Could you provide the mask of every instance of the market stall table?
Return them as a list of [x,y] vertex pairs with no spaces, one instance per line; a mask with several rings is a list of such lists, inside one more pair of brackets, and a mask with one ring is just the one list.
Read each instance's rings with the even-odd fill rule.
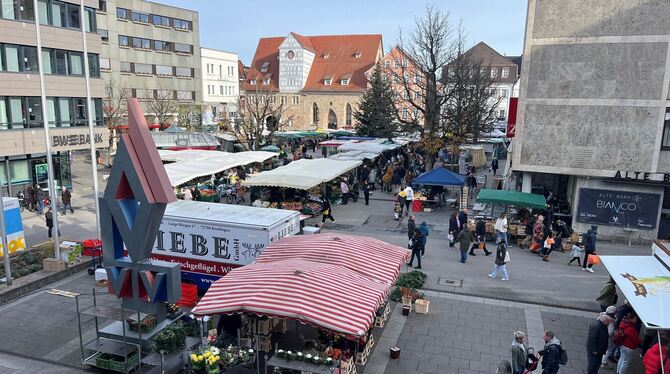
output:
[[318,365],[304,361],[290,360],[273,356],[267,361],[267,365],[270,366],[299,371],[303,373],[307,372],[315,374],[330,374],[334,373],[337,368],[329,366],[322,365]]

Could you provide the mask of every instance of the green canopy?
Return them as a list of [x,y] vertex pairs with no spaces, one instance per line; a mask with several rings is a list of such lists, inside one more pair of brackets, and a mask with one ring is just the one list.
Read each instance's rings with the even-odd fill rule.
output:
[[513,191],[501,190],[481,189],[477,197],[477,202],[496,203],[506,205],[510,205],[523,206],[531,208],[538,208],[542,209],[547,207],[546,200],[543,195]]

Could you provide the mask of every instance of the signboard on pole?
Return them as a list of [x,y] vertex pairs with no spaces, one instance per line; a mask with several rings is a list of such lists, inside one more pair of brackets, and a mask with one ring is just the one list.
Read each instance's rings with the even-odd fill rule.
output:
[[657,220],[660,203],[660,194],[608,190],[583,188],[580,189],[579,202],[577,209],[577,220],[578,222],[628,227],[633,228],[650,230],[655,228]]
[[[26,247],[24,231],[23,230],[19,202],[17,198],[9,197],[3,197],[4,213],[4,221],[7,238],[9,244],[8,249],[9,254],[25,251]],[[2,251],[4,243],[0,235],[0,257],[4,256]]]

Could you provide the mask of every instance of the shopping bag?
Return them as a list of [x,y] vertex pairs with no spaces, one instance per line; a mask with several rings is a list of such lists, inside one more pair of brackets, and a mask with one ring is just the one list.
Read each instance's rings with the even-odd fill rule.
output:
[[452,234],[448,234],[447,239],[451,242],[455,241],[454,240],[454,236]]
[[485,248],[485,243],[482,241],[480,241],[478,245],[478,248],[482,250],[486,249]]
[[596,265],[600,264],[601,261],[598,255],[596,254],[590,254],[588,257],[587,263],[590,265]]
[[541,247],[539,243],[535,242],[533,242],[530,247],[530,251],[534,253],[536,253],[540,248]]
[[508,250],[507,252],[506,250],[505,255],[504,263],[506,263],[510,262],[510,255]]

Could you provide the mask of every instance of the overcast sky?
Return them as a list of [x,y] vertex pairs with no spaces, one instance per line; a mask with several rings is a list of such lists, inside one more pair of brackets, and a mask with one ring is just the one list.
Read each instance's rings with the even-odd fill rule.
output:
[[238,53],[239,57],[247,66],[250,62],[260,37],[273,36],[286,36],[290,31],[305,35],[355,34],[382,33],[385,52],[397,41],[399,27],[405,34],[413,29],[415,16],[425,15],[426,4],[436,4],[443,12],[450,12],[450,20],[455,26],[461,19],[466,29],[469,44],[473,45],[482,40],[504,55],[518,55],[522,52],[527,2],[522,0],[464,0],[438,1],[416,0],[273,0],[193,0],[186,2],[182,0],[155,0],[162,3],[189,8],[198,12],[200,17],[200,46]]

